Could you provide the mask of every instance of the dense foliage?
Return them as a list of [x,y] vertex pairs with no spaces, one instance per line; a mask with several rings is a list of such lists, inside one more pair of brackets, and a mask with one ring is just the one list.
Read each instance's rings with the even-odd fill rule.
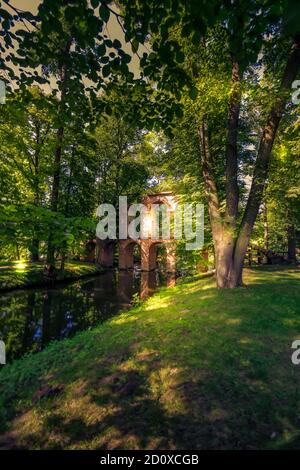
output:
[[[87,240],[94,237],[95,209],[100,202],[118,203],[118,195],[127,194],[130,201],[138,201],[145,190],[173,190],[184,200],[204,202],[207,209],[205,246],[214,250],[218,285],[225,288],[240,285],[242,281],[242,266],[251,235],[253,243],[267,243],[283,250],[294,248],[299,222],[299,149],[298,126],[299,105],[291,100],[293,83],[299,75],[300,52],[299,5],[295,0],[281,0],[274,3],[268,0],[199,2],[181,0],[145,1],[75,0],[41,0],[37,13],[20,10],[9,0],[4,0],[1,9],[1,77],[7,85],[7,102],[1,108],[0,125],[1,183],[0,190],[1,218],[0,256],[4,259],[27,256],[36,261],[42,256],[53,264],[56,257],[78,256]],[[112,24],[115,37],[110,34]]]

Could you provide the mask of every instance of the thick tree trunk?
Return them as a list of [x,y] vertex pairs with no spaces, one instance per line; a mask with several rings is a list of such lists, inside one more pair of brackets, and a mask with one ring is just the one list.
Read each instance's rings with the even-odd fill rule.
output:
[[238,191],[238,180],[237,137],[241,95],[239,71],[238,65],[233,59],[232,66],[232,77],[233,87],[229,105],[227,132],[226,163],[226,208],[225,217],[221,216],[216,182],[214,177],[213,164],[209,148],[209,142],[207,124],[204,118],[198,128],[202,161],[202,168],[214,244],[217,286],[221,288],[242,286],[242,273],[244,261],[250,238],[260,205],[262,201],[263,193],[268,173],[270,157],[279,124],[283,114],[290,92],[292,83],[295,79],[300,63],[300,36],[297,36],[293,44],[282,80],[278,96],[272,107],[262,134],[255,165],[251,188],[243,218],[240,228],[236,237],[236,226],[239,196]]
[[212,158],[210,150],[208,130],[207,124],[205,118],[203,118],[199,126],[198,130],[202,165],[202,169],[205,187],[205,191],[208,203],[210,221],[212,232],[215,255],[215,263],[217,284],[219,287],[223,287],[223,280],[226,275],[226,263],[222,256],[222,252],[223,226],[221,216],[219,210],[219,203],[216,183],[214,175]]
[[279,94],[272,107],[266,124],[264,128],[259,147],[249,196],[237,240],[234,255],[233,267],[230,282],[230,287],[236,287],[242,285],[242,273],[245,256],[253,228],[262,200],[265,185],[268,174],[270,158],[278,127],[291,92],[291,86],[296,77],[300,64],[300,35],[297,35],[293,43],[291,50],[281,83]]
[[232,269],[235,238],[236,220],[237,215],[239,194],[237,177],[238,173],[237,145],[238,127],[241,97],[239,67],[237,63],[233,58],[232,63],[232,91],[229,104],[227,127],[226,168],[226,211],[225,218],[221,217],[216,183],[213,170],[213,163],[210,151],[207,125],[204,118],[199,129],[199,133],[202,161],[202,167],[205,186],[205,190],[208,202],[210,219],[212,231],[215,253],[216,281],[219,288],[227,288],[230,281],[230,274]]

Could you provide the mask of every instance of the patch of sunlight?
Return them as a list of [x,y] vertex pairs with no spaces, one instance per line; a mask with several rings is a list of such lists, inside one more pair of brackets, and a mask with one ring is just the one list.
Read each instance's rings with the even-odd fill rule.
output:
[[281,440],[284,444],[294,443],[292,442],[295,441],[299,440],[300,435],[298,431],[298,430],[293,429],[289,430],[285,429],[283,432]]
[[229,325],[236,325],[241,324],[241,319],[239,318],[230,318],[226,320],[225,319],[225,323]]
[[149,311],[155,310],[159,308],[159,309],[164,308],[168,308],[170,306],[170,302],[153,302],[152,304],[148,305],[144,308],[144,310]]
[[130,322],[132,322],[138,320],[138,316],[134,315],[122,315],[116,318],[112,319],[111,318],[110,324],[118,324],[116,325],[124,324]]
[[245,359],[241,358],[240,361],[240,365],[244,367],[250,367],[251,365],[251,361],[249,359],[243,358]]
[[253,340],[249,338],[245,337],[246,338],[241,338],[239,341],[240,344],[249,344],[253,343]]
[[142,350],[137,352],[135,356],[135,359],[141,362],[145,362],[146,363],[150,362],[159,357],[159,355],[156,350],[149,348],[145,348]]
[[255,379],[257,380],[252,380],[251,382],[253,389],[254,391],[255,389],[255,393],[261,393],[268,392],[269,390],[269,384],[268,384],[261,380]]
[[224,420],[228,418],[229,414],[227,411],[221,408],[215,408],[209,413],[208,420],[208,421],[213,422],[221,420]]
[[163,405],[167,413],[170,414],[184,413],[188,412],[189,402],[184,399],[184,376],[182,368],[172,367],[164,367],[152,372],[149,378],[151,394]]
[[286,319],[282,321],[283,325],[288,326],[298,326],[299,324],[299,319]]
[[150,376],[150,386],[152,390],[155,394],[160,395],[164,391],[170,388],[175,389],[177,385],[181,384],[183,372],[183,368],[173,367],[167,366],[160,368],[156,369]]
[[15,270],[18,272],[20,272],[24,271],[27,267],[28,265],[25,260],[20,260],[16,262]]

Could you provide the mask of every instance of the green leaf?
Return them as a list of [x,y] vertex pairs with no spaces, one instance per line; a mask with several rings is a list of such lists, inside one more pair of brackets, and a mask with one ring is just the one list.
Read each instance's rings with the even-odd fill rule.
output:
[[110,17],[110,11],[107,6],[106,6],[102,4],[99,9],[99,13],[102,20],[106,23],[107,23]]
[[139,43],[137,39],[133,39],[131,43],[131,45],[133,53],[136,53],[137,52],[139,47]]
[[122,47],[121,42],[117,39],[116,38],[113,42],[113,47],[117,49],[120,49]]
[[198,95],[198,91],[196,87],[192,87],[189,91],[189,96],[193,101],[196,100],[196,99]]
[[104,78],[108,77],[110,73],[111,69],[110,71],[110,64],[105,64],[107,65],[103,66],[102,70],[102,74]]

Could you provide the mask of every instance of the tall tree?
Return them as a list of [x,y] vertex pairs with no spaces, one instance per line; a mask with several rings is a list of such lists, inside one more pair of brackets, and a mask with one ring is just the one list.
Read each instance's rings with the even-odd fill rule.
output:
[[[127,70],[131,57],[122,50],[122,46],[119,40],[111,40],[104,31],[110,15],[109,1],[94,0],[90,3],[86,0],[61,0],[54,2],[50,0],[43,0],[39,6],[34,28],[27,31],[22,30],[19,34],[23,37],[22,47],[18,52],[23,57],[18,60],[21,71],[19,85],[37,82],[48,82],[53,88],[53,93],[57,98],[56,141],[50,202],[52,212],[57,212],[59,205],[59,200],[62,156],[64,149],[64,139],[66,130],[71,124],[77,114],[89,114],[96,102],[97,93],[106,86],[106,82],[122,74],[132,79],[132,73]],[[49,263],[54,263],[54,246],[52,242],[53,234],[49,235],[48,258]]]
[[[180,63],[186,65],[185,56],[182,49],[182,38],[187,38],[196,46],[205,41],[209,30],[218,24],[226,33],[225,54],[231,67],[231,88],[228,98],[228,107],[226,128],[225,161],[225,201],[220,200],[218,182],[214,170],[214,162],[210,144],[210,127],[204,114],[199,121],[199,134],[203,174],[209,209],[215,251],[217,284],[220,288],[241,286],[243,265],[245,256],[255,221],[262,201],[264,188],[267,179],[270,159],[278,128],[291,95],[292,85],[298,74],[300,65],[300,6],[295,0],[279,1],[274,5],[268,0],[255,0],[249,1],[235,0],[230,2],[214,1],[209,2],[168,0],[162,1],[158,7],[155,1],[143,2],[136,0],[127,5],[121,0],[120,2],[124,7],[124,23],[129,39],[143,43],[151,35],[152,51],[149,55],[145,54],[141,62],[145,75],[158,83],[158,88],[166,90],[179,99],[190,84],[190,97],[197,99],[197,86],[194,70],[180,69]],[[240,111],[243,98],[243,83],[252,66],[257,62],[271,38],[275,38],[285,49],[285,62],[279,83],[272,94],[272,101],[262,127],[252,178],[252,183],[242,217],[239,220],[239,202],[238,171],[239,167],[238,142],[240,131]]]

